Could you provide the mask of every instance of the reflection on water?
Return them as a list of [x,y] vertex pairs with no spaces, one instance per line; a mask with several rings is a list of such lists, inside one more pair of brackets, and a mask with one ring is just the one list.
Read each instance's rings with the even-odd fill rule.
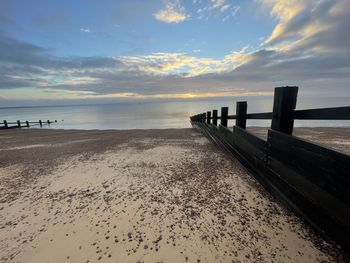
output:
[[[218,109],[220,113],[220,107],[226,106],[230,107],[229,114],[235,114],[235,99],[228,98],[220,99],[168,102],[146,102],[97,105],[61,106],[13,108],[0,108],[0,119],[9,121],[24,120],[35,121],[40,120],[57,120],[58,124],[51,125],[51,128],[68,129],[135,129],[162,128],[183,128],[190,127],[189,116],[214,109]],[[349,98],[305,98],[298,100],[297,109],[318,108],[326,107],[349,106]],[[239,100],[248,100],[248,113],[267,112],[272,111],[273,97],[250,97],[248,98],[239,98]],[[350,126],[350,121],[295,121],[296,126]],[[271,121],[265,120],[249,120],[247,125],[254,126],[269,126]]]

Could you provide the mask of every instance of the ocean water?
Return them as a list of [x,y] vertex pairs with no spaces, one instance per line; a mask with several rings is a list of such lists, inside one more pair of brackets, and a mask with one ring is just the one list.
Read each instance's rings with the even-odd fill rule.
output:
[[[224,98],[222,99],[192,100],[153,102],[140,102],[91,105],[59,106],[22,107],[0,108],[0,120],[14,121],[19,120],[23,121],[54,120],[58,122],[44,127],[55,129],[142,129],[157,128],[161,129],[168,128],[186,128],[190,127],[189,116],[214,109],[220,110],[220,107],[229,106],[229,114],[235,114],[235,98]],[[334,98],[314,98],[308,97],[302,99],[298,98],[297,109],[304,109],[330,107],[345,106],[350,106],[350,97]],[[248,101],[248,113],[268,112],[272,111],[273,97],[249,97],[238,99]],[[350,121],[311,121],[296,121],[295,126],[317,127],[318,126],[350,126]],[[270,120],[248,120],[247,126],[270,126]],[[235,121],[231,120],[229,125],[233,125]]]

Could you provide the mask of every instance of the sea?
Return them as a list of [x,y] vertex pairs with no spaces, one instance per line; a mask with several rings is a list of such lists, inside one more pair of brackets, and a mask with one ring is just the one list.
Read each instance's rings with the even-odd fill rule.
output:
[[[179,128],[187,128],[191,127],[189,117],[196,114],[217,109],[220,111],[220,107],[229,106],[229,114],[235,114],[235,105],[237,100],[248,102],[248,113],[271,112],[273,104],[273,97],[242,97],[240,98],[221,98],[182,100],[174,101],[149,101],[127,102],[120,102],[105,104],[65,105],[55,106],[43,106],[9,107],[0,107],[0,123],[4,120],[11,121],[36,121],[57,120],[57,122],[49,125],[45,125],[45,128],[56,129],[83,129],[87,130],[94,129],[102,130],[107,129],[156,129]],[[345,106],[350,106],[350,97],[329,97],[325,98],[307,97],[302,98],[298,97],[297,109],[306,109]],[[330,121],[309,120],[305,121],[295,121],[295,127],[350,127],[350,121]],[[260,126],[267,127],[271,125],[271,120],[248,120],[247,126]],[[229,126],[234,125],[234,120],[230,120]]]

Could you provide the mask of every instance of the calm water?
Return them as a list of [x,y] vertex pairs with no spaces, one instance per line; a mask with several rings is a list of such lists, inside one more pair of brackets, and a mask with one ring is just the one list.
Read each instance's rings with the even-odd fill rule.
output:
[[[0,108],[0,120],[6,120],[10,121],[23,120],[35,121],[42,120],[57,120],[58,124],[53,124],[49,127],[60,129],[129,129],[168,128],[183,128],[190,127],[189,116],[202,112],[226,106],[230,107],[229,114],[234,114],[235,110],[235,104],[234,99],[225,99],[185,101],[169,102],[154,102],[126,103],[98,105],[61,106]],[[298,101],[297,109],[319,108],[326,107],[346,106],[350,105],[350,97],[340,98],[310,98],[300,99]],[[259,112],[267,112],[272,110],[273,99],[269,97],[251,97],[247,98],[240,98],[240,100],[248,100],[248,113]],[[295,126],[350,126],[350,121],[297,121]],[[270,126],[270,121],[249,120],[247,125],[256,126]]]

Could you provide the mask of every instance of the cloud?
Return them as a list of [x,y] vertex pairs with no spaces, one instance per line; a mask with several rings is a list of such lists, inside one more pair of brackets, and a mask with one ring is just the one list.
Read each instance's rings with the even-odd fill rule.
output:
[[220,61],[218,60],[207,58],[198,58],[193,56],[189,56],[183,53],[154,53],[150,55],[140,56],[127,56],[118,58],[129,68],[133,68],[145,74],[154,75],[179,75],[183,77],[190,77],[195,76],[201,74],[213,72]]
[[[271,94],[272,87],[286,85],[300,85],[302,93],[329,96],[349,96],[348,84],[350,80],[350,36],[346,33],[350,24],[350,4],[349,0],[317,1],[285,1],[261,0],[260,4],[271,9],[271,15],[276,21],[277,25],[260,48],[247,46],[240,50],[227,54],[222,58],[201,57],[199,53],[154,53],[143,55],[108,57],[56,57],[50,50],[18,40],[5,33],[0,31],[0,90],[15,94],[21,87],[23,99],[27,96],[25,90],[29,88],[34,89],[48,97],[53,96],[49,91],[67,98],[119,98],[123,99],[182,98],[221,96],[266,95]],[[4,96],[9,100],[9,95]]]
[[[271,15],[275,16],[279,22],[270,36],[265,42],[266,44],[274,46],[283,43],[283,42],[299,44],[322,33],[327,38],[337,30],[345,27],[349,25],[350,19],[346,16],[337,13],[340,7],[347,8],[348,11],[350,7],[350,2],[342,0],[298,1],[300,0],[283,1],[277,0],[262,0],[265,5],[266,3],[272,7]],[[350,12],[343,11],[341,12],[349,14]],[[319,45],[314,42],[315,47]],[[336,44],[336,40],[332,44]]]
[[155,13],[154,16],[157,20],[167,23],[178,23],[183,22],[189,18],[189,16],[186,12],[183,6],[181,5],[179,0],[169,0],[165,2],[165,4],[164,8]]
[[31,65],[36,63],[40,61],[40,63],[45,63],[46,61],[47,50],[38,46],[21,41],[16,40],[11,37],[6,33],[0,30],[0,61],[2,62],[15,63],[19,65]]
[[[63,98],[107,98],[126,97],[126,93],[131,98],[176,98],[222,95],[230,95],[242,92],[255,93],[251,90],[230,89],[231,83],[215,80],[217,73],[226,67],[223,61],[207,58],[200,58],[180,53],[154,53],[149,55],[139,56],[105,57],[57,57],[50,54],[47,50],[12,38],[5,34],[0,39],[1,54],[7,54],[7,60],[0,60],[0,89],[8,91],[12,89],[16,94],[16,90],[32,88],[52,98],[53,91],[56,95],[61,91]],[[16,49],[11,49],[10,46],[17,46],[24,52],[16,57]],[[21,57],[30,58],[30,62],[23,63]],[[22,93],[24,98],[29,95]],[[6,41],[9,45],[2,45]]]
[[211,0],[207,1],[195,1],[192,3],[200,5],[200,8],[197,9],[197,15],[198,19],[204,20],[208,20],[211,17],[222,17],[223,21],[225,21],[231,17],[233,17],[237,14],[240,9],[240,6],[231,4],[226,2],[226,0]]
[[89,28],[80,28],[80,31],[87,33],[90,33],[91,32]]

